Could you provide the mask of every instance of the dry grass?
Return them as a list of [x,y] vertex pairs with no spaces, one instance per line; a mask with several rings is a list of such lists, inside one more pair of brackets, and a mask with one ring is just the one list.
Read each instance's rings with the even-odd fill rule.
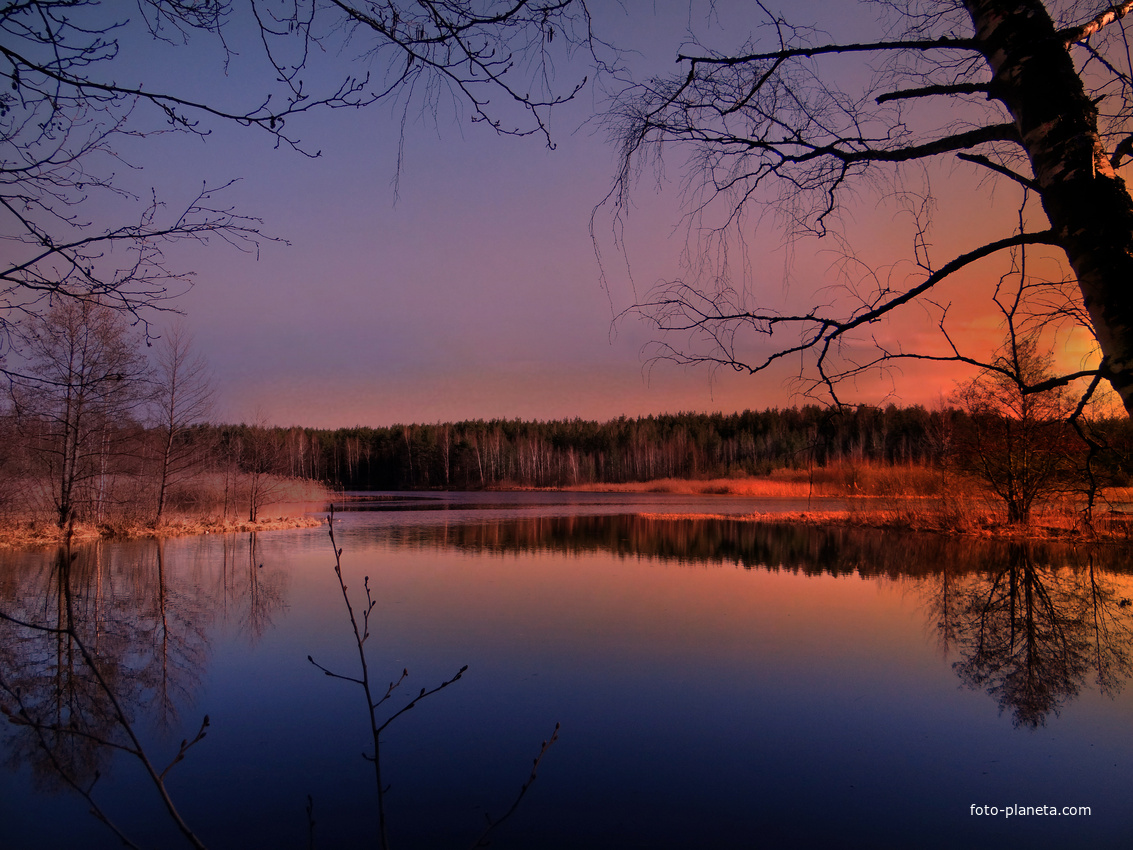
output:
[[1111,487],[1105,489],[1100,495],[1105,502],[1111,504],[1119,504],[1123,503],[1128,504],[1133,503],[1133,487]]
[[[1034,511],[1031,524],[1025,527],[1008,524],[1002,504],[981,482],[948,472],[921,467],[892,467],[861,465],[846,465],[812,470],[780,470],[767,477],[699,480],[665,479],[636,483],[572,487],[567,489],[592,491],[669,493],[687,495],[722,495],[760,499],[837,499],[850,503],[846,509],[771,513],[755,511],[741,518],[756,522],[851,526],[1005,538],[1133,541],[1133,513],[1098,510],[1091,525],[1084,525],[1079,498],[1067,497],[1050,501]],[[1102,504],[1133,502],[1133,488],[1110,488]]]
[[[174,517],[156,527],[147,524],[122,522],[97,525],[88,523],[76,523],[72,530],[72,540],[81,542],[98,539],[117,540],[147,538],[163,538],[202,534],[216,534],[242,532],[257,532],[286,529],[316,527],[323,523],[323,519],[307,516],[281,516],[252,522],[244,520],[225,520],[215,517]],[[65,542],[65,532],[53,524],[31,521],[0,525],[0,548],[25,548],[60,545]]]
[[[325,486],[316,481],[278,477],[270,482],[271,501],[264,505],[256,522],[247,521],[247,494],[237,489],[229,494],[229,503],[225,512],[223,475],[204,475],[170,496],[175,507],[167,512],[159,525],[154,528],[148,506],[120,506],[99,523],[76,522],[72,531],[72,540],[127,539],[150,537],[169,537],[199,534],[258,531],[317,526],[321,521],[305,515],[309,512],[320,509],[329,501],[330,493]],[[41,506],[37,509],[30,507],[18,511],[10,507],[0,518],[0,548],[47,546],[63,543],[66,536],[53,520],[52,511]]]
[[665,479],[617,484],[576,485],[564,489],[579,491],[670,493],[688,495],[723,495],[759,498],[836,498],[897,496],[908,497],[922,497],[935,496],[954,487],[958,480],[955,475],[920,466],[847,465],[804,470],[778,470],[767,476],[706,479]]
[[666,478],[643,482],[634,482],[569,486],[563,489],[574,491],[634,493],[666,493],[688,495],[727,495],[763,498],[806,498],[810,495],[819,496],[835,494],[814,492],[805,484],[787,481],[777,481],[769,478],[753,479],[712,479],[698,480]]

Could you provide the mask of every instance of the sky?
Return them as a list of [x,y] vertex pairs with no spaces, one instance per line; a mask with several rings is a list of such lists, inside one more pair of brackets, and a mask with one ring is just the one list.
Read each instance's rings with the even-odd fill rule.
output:
[[[600,211],[591,237],[591,215],[613,185],[616,153],[592,117],[602,109],[602,91],[590,86],[552,117],[553,151],[538,138],[502,137],[445,103],[435,111],[410,110],[399,166],[400,114],[394,106],[321,113],[292,127],[316,159],[273,146],[267,135],[232,125],[210,125],[208,138],[171,134],[126,144],[120,153],[133,166],[122,175],[142,195],[152,187],[173,206],[206,185],[239,181],[218,197],[241,213],[259,218],[264,239],[255,253],[243,253],[221,243],[175,247],[167,252],[171,267],[194,272],[195,284],[175,303],[215,376],[218,420],[329,427],[502,418],[609,418],[683,411],[733,411],[805,403],[798,391],[799,362],[759,376],[649,362],[649,346],[658,332],[625,311],[657,282],[678,277],[689,241],[681,227],[680,160],[663,175],[642,176],[622,240],[616,240],[607,214]],[[166,84],[213,101],[247,103],[255,87],[254,48],[225,67],[214,44],[184,46],[126,44],[121,65],[153,87]],[[749,233],[754,288],[772,305],[800,305],[837,282],[838,245],[811,240],[785,253],[780,232]],[[603,5],[596,21],[615,44],[640,50],[626,59],[638,71],[668,71],[693,19],[685,2]],[[954,387],[955,369],[913,367],[843,388],[843,398],[851,402],[932,404]],[[896,207],[867,193],[846,226],[879,267],[907,254],[912,235]],[[855,3],[792,3],[792,14],[822,23],[841,39],[872,29]],[[940,257],[956,246],[977,245],[987,226],[979,215],[966,215],[940,241]],[[963,279],[956,294],[957,334],[997,334],[994,318],[967,313]],[[935,330],[927,313],[878,330],[910,342]],[[704,30],[724,49],[744,41],[743,14]],[[582,65],[558,69],[562,79],[572,81],[588,71]],[[969,192],[972,187],[961,180],[945,183],[941,194]]]

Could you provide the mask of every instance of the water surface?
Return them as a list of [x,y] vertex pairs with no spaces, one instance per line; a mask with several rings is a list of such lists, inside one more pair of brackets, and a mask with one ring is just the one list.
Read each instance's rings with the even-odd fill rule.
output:
[[[556,722],[562,727],[520,809],[492,837],[496,847],[1127,847],[1133,824],[1127,801],[1133,773],[1129,679],[1133,586],[1123,553],[755,524],[737,519],[658,519],[657,513],[741,514],[768,508],[745,499],[536,493],[384,499],[338,517],[336,535],[355,612],[364,608],[366,576],[374,602],[367,660],[383,687],[408,669],[391,708],[469,668],[461,679],[396,720],[383,736],[382,758],[393,847],[467,847],[486,819],[506,812]],[[208,734],[169,772],[168,787],[186,819],[210,847],[309,847],[335,847],[375,846],[375,801],[368,717],[359,687],[324,675],[306,659],[357,676],[358,660],[325,529],[89,546],[73,553],[4,553],[0,558],[2,610],[26,623],[59,627],[70,613],[78,639],[8,623],[0,636],[0,663],[9,711],[21,704],[40,724],[75,723],[83,738],[9,724],[0,741],[7,769],[0,779],[0,847],[120,847],[59,775],[67,772],[139,846],[183,846],[137,760],[98,743],[124,740],[105,691],[112,692],[152,760],[163,769],[209,714]],[[1002,816],[1007,806],[1090,806],[1090,816]],[[77,644],[94,655],[107,687],[92,677]],[[999,816],[971,815],[972,805],[999,807]]]

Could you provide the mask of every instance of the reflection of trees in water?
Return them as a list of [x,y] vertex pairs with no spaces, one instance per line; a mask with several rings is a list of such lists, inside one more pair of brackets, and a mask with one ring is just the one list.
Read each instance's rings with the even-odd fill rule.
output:
[[263,561],[256,533],[246,535],[226,535],[222,542],[221,568],[212,581],[210,590],[219,603],[218,608],[227,623],[234,621],[241,632],[255,644],[271,626],[275,615],[285,604],[288,573]]
[[[208,657],[208,632],[218,612],[237,617],[241,627],[256,640],[268,626],[284,600],[283,573],[259,567],[254,539],[240,568],[230,565],[227,557],[206,574],[170,568],[162,540],[109,546],[101,542],[49,554],[9,554],[0,565],[0,612],[37,629],[0,619],[0,703],[9,713],[24,710],[34,723],[17,727],[8,725],[7,757],[12,766],[30,765],[39,780],[49,785],[73,782],[85,787],[108,768],[112,749],[123,746],[125,730],[111,703],[117,701],[129,725],[152,724],[165,730],[179,723],[177,707],[191,703]],[[240,552],[240,545],[226,540],[225,551]],[[98,673],[83,659],[83,647]]]
[[[819,530],[809,526],[767,525],[737,519],[652,517],[647,515],[536,517],[455,525],[393,527],[383,531],[393,545],[441,549],[457,548],[469,551],[507,553],[552,552],[574,554],[609,552],[624,558],[652,559],[685,563],[734,564],[753,569],[780,569],[807,574],[875,574],[902,568],[904,561],[890,565],[876,545],[877,535],[859,529],[843,528]],[[883,557],[864,557],[867,551]]]
[[[176,705],[195,690],[206,654],[207,604],[169,579],[161,545],[142,547],[107,547],[99,542],[70,551],[61,547],[53,558],[8,565],[1,587],[4,614],[41,628],[24,628],[10,621],[0,621],[0,680],[6,692],[5,707],[15,712],[14,694],[41,734],[27,728],[11,742],[10,759],[29,764],[44,781],[58,782],[60,771],[81,784],[106,771],[109,749],[102,744],[123,745],[122,731],[114,717],[107,690],[113,693],[130,721],[144,713],[162,726],[176,721]],[[106,687],[83,658],[81,648],[85,646]]]
[[1117,694],[1130,674],[1130,645],[1133,634],[1130,613],[1109,577],[1098,569],[1096,555],[1088,554],[1084,563],[1057,567],[1039,560],[1031,546],[1022,543],[1010,545],[1001,563],[976,573],[956,574],[946,570],[938,576],[929,601],[944,645],[962,656],[953,666],[966,686],[986,690],[1013,719],[1015,726],[1036,728],[1076,696],[1091,674],[1102,694]]
[[[3,708],[9,716],[18,715],[21,707],[47,727],[39,734],[25,726],[26,734],[12,734],[8,749],[8,762],[12,768],[28,763],[37,781],[47,786],[59,785],[63,773],[87,782],[104,770],[110,753],[99,741],[115,741],[114,727],[100,687],[83,663],[76,643],[66,632],[74,621],[74,608],[90,598],[91,571],[79,568],[61,548],[48,573],[41,576],[44,593],[37,600],[26,586],[21,597],[9,602],[9,614],[19,619],[41,623],[55,632],[23,629],[8,621],[0,622],[0,687],[4,691]],[[117,683],[126,677],[120,664],[113,657],[103,673],[108,682]],[[115,642],[114,631],[94,628],[104,648]],[[84,734],[69,734],[72,728],[82,729]]]
[[149,678],[155,681],[153,715],[158,718],[163,728],[170,728],[177,719],[177,705],[189,702],[200,680],[201,672],[207,660],[208,648],[207,630],[212,618],[208,600],[193,587],[170,580],[170,569],[166,562],[164,541],[157,540],[154,547],[154,556],[156,584],[138,600],[154,626],[150,634],[152,651],[142,653],[141,664],[153,668]]
[[744,568],[815,575],[878,577],[918,581],[944,648],[961,656],[954,669],[967,686],[987,690],[1020,726],[1037,727],[1074,697],[1091,674],[1102,693],[1115,694],[1130,675],[1133,609],[1117,592],[1113,574],[1128,571],[1125,551],[1102,547],[1083,556],[1070,547],[1060,544],[993,542],[928,535],[899,535],[866,529],[759,524],[740,519],[655,517],[626,515],[501,520],[451,526],[425,526],[389,529],[387,536],[394,545],[506,553],[562,552],[575,554],[609,552],[621,557],[693,564],[737,565]]
[[[391,527],[381,530],[385,540],[396,546],[510,554],[549,552],[572,554],[612,553],[618,557],[693,564],[734,565],[749,569],[791,572],[806,575],[883,577],[897,580],[935,575],[946,568],[963,573],[991,569],[1002,562],[1009,544],[931,534],[897,534],[871,529],[754,522],[740,518],[698,517],[675,518],[644,515],[609,515],[605,516],[532,517],[457,524]],[[1058,560],[1069,549],[1055,545],[1035,544],[1034,552],[1044,559]],[[1106,569],[1125,568],[1121,553],[1101,554]]]

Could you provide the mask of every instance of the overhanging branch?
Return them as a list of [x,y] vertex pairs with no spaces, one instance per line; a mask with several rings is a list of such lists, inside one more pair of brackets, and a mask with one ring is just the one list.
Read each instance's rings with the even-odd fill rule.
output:
[[816,56],[852,53],[915,50],[919,51],[936,49],[978,51],[978,43],[971,39],[942,39],[918,39],[902,41],[886,41],[840,45],[836,44],[807,47],[787,48],[776,51],[749,54],[733,57],[696,56],[679,54],[676,61],[697,64],[709,64],[726,66],[793,58],[811,58]]
[[[837,378],[828,378],[824,367],[835,345],[851,332],[878,321],[901,307],[919,299],[944,280],[977,261],[1004,250],[1027,245],[1057,245],[1054,232],[1048,231],[1018,234],[986,244],[959,256],[930,274],[920,283],[895,296],[876,301],[857,313],[841,318],[813,311],[806,314],[784,315],[769,311],[728,310],[716,300],[679,281],[669,285],[669,296],[634,308],[636,312],[652,316],[661,332],[685,332],[702,334],[713,350],[703,355],[688,354],[665,342],[658,343],[661,353],[652,358],[686,364],[709,363],[752,374],[758,373],[787,358],[813,351],[817,352],[817,367],[824,383],[832,387]],[[735,349],[736,333],[745,326],[756,333],[770,337],[780,328],[800,327],[802,339],[796,344],[783,347],[754,363],[738,359]],[[900,356],[883,350],[880,357],[865,366],[857,366],[850,371],[855,374]],[[948,356],[948,360],[959,360],[958,356]]]

